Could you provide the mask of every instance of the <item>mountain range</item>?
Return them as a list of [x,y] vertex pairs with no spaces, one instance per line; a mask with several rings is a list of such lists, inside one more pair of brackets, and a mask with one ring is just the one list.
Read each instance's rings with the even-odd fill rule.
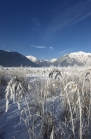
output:
[[52,65],[55,66],[62,66],[63,68],[63,66],[67,67],[68,66],[74,66],[75,65],[80,66],[91,65],[91,53],[87,53],[80,51],[78,52],[77,52],[66,54],[63,56],[57,59],[47,60],[39,60],[35,57],[31,56],[27,56],[27,59],[28,57],[31,61],[36,60],[34,62],[42,66],[48,67]]
[[40,60],[35,57],[30,55],[31,56],[25,56],[17,52],[10,52],[2,50],[0,50],[0,65],[6,67],[17,67],[24,66],[39,67],[44,67],[55,66],[59,66],[64,67],[77,65],[78,66],[84,66],[88,65],[91,66],[91,53],[87,53],[80,51],[81,52],[77,52],[66,54],[63,56],[57,59],[54,58],[50,60]]
[[48,67],[52,65],[57,59],[45,60],[38,60],[36,57],[32,56],[26,56],[28,59],[42,66]]
[[2,50],[0,50],[0,65],[4,67],[13,67],[28,66],[35,67],[39,67],[39,65],[31,61],[23,55],[17,52],[10,52]]

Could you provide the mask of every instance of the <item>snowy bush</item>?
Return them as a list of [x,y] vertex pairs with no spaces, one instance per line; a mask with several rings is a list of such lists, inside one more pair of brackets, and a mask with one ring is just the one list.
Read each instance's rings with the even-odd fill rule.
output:
[[6,86],[8,82],[8,81],[7,75],[4,69],[2,68],[0,68],[0,98],[3,98],[5,95],[4,91]]
[[20,109],[20,101],[21,99],[25,99],[26,95],[28,91],[28,85],[23,78],[23,80],[22,80],[16,77],[15,78],[11,78],[11,79],[8,84],[6,90],[6,111],[7,113],[9,101],[10,99],[14,101],[12,102],[16,102],[18,106],[19,111]]

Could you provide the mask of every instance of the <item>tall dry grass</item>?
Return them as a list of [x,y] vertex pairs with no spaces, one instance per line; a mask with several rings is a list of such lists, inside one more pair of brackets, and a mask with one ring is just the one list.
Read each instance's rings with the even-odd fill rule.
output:
[[[54,73],[54,69],[53,72],[49,73],[49,75],[47,78],[43,79],[40,77],[36,80],[32,82],[28,80],[28,82],[27,82],[31,87],[31,89],[26,89],[27,83],[26,85],[26,80],[22,81],[25,78],[19,77],[15,77],[19,79],[16,82],[16,78],[12,78],[8,84],[6,91],[6,100],[7,104],[9,101],[8,97],[12,99],[13,99],[13,95],[15,95],[15,98],[19,98],[18,105],[20,105],[20,99],[24,98],[24,100],[26,103],[26,107],[22,109],[18,106],[20,110],[20,116],[21,122],[24,122],[28,131],[29,139],[66,139],[64,138],[71,139],[90,139],[91,137],[91,132],[90,134],[91,126],[91,75],[91,70],[87,70],[81,73],[81,71],[80,70],[73,72],[75,71],[69,70],[68,72],[56,70],[55,75]],[[57,105],[62,105],[63,109],[58,109],[59,114],[60,112],[60,117],[55,117],[56,114],[52,111],[47,108],[50,103],[51,100],[53,103],[52,107],[55,109],[55,101],[57,97],[59,100],[59,104]],[[11,93],[9,97],[7,93],[10,93],[11,90]],[[30,98],[31,102],[29,100]]]

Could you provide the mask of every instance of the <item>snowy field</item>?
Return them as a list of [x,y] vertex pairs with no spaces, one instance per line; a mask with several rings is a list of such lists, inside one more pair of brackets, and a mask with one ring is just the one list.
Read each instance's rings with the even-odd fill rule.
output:
[[17,68],[5,68],[1,67],[0,70],[0,139],[91,139],[91,82],[91,67],[62,67],[55,68],[57,67],[43,68],[26,68],[21,67]]

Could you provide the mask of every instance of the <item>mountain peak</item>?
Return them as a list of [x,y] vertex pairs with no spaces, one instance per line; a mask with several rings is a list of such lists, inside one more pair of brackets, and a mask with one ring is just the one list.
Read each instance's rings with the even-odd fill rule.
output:
[[70,55],[91,55],[91,53],[87,53],[82,51],[80,51],[76,52],[70,53]]
[[78,52],[76,52],[68,54],[69,57],[72,58],[78,59],[78,60],[82,62],[88,60],[89,60],[89,58],[91,55],[91,53],[88,53],[80,51]]
[[67,54],[62,57],[58,60],[58,62],[60,65],[61,66],[72,66],[76,65],[80,66],[85,65],[91,65],[91,53],[88,53],[80,51],[79,52],[75,52]]
[[42,66],[47,66],[47,67],[51,65],[58,66],[72,66],[76,65],[80,66],[85,65],[91,65],[91,53],[87,53],[82,51],[77,51],[79,52],[74,52],[67,54],[66,54],[60,58],[58,59],[54,58],[50,60],[38,60],[36,57],[32,56],[26,56],[27,58],[36,63]]
[[58,59],[54,58],[49,61],[52,63],[53,63]]
[[37,58],[33,56],[29,56],[31,55],[25,57],[29,58],[28,59],[34,62],[38,61],[37,60]]

